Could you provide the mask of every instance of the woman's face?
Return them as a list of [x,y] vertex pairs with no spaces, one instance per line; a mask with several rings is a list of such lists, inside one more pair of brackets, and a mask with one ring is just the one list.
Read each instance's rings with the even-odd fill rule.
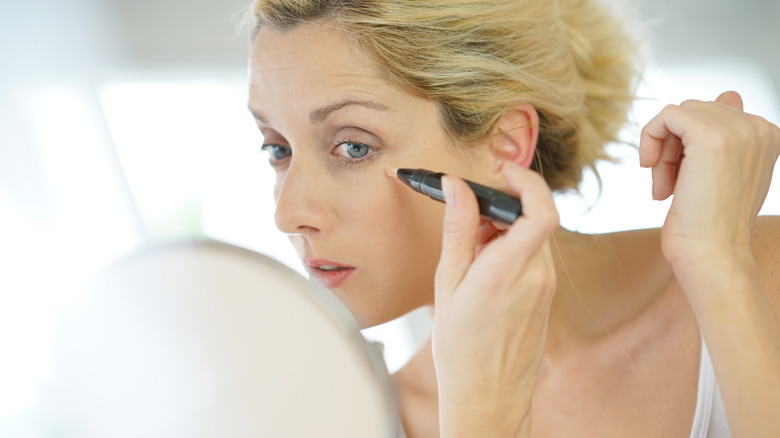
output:
[[433,302],[433,279],[440,252],[443,205],[413,191],[387,173],[388,167],[424,168],[453,174],[483,182],[495,165],[492,155],[484,148],[477,148],[466,155],[455,151],[441,127],[436,103],[406,93],[381,78],[379,67],[366,55],[349,43],[342,32],[324,24],[306,24],[284,33],[268,29],[261,29],[254,40],[251,55],[250,106],[264,137],[264,148],[276,173],[275,196],[277,207],[275,217],[277,228],[288,234],[311,276],[339,295],[364,326],[376,325]]

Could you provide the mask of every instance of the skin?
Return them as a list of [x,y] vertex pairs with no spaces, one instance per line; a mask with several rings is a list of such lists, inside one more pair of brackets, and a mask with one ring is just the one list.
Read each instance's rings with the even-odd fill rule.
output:
[[[249,108],[256,116],[276,172],[276,225],[289,236],[302,259],[324,259],[354,268],[348,278],[333,289],[366,327],[384,322],[424,305],[434,307],[433,339],[395,376],[407,436],[688,436],[695,407],[701,335],[707,340],[734,436],[775,436],[780,426],[771,409],[780,403],[780,329],[777,322],[780,253],[772,243],[780,239],[780,224],[774,217],[753,221],[768,187],[780,142],[777,126],[741,112],[741,102],[735,93],[722,95],[717,103],[689,102],[665,109],[643,129],[640,150],[642,165],[653,168],[655,198],[675,196],[664,230],[644,230],[594,236],[581,235],[561,229],[549,189],[540,176],[527,169],[535,147],[539,121],[533,108],[521,105],[510,109],[491,137],[466,152],[452,143],[442,131],[437,104],[405,92],[381,79],[381,69],[334,28],[325,23],[301,25],[286,33],[261,28],[252,46]],[[446,207],[414,192],[387,174],[387,167],[422,167],[464,177],[517,195],[524,203],[524,216],[510,228],[479,219],[475,199],[459,178],[445,178]],[[343,141],[359,142],[361,159],[350,156]],[[322,120],[312,120],[312,112],[330,105],[333,110]],[[362,103],[332,107],[345,99]]]
[[[428,167],[486,182],[485,171],[493,166],[492,157],[484,151],[470,154],[470,163],[452,152],[453,147],[442,131],[431,132],[429,128],[438,124],[438,113],[434,103],[398,91],[379,78],[369,60],[359,56],[334,29],[305,27],[285,35],[261,31],[253,47],[251,62],[250,109],[264,120],[257,122],[267,144],[279,144],[292,148],[294,159],[276,164],[277,178],[274,191],[277,204],[275,219],[278,228],[288,234],[301,258],[320,258],[357,267],[357,271],[337,292],[365,326],[372,326],[402,315],[411,309],[433,303],[433,276],[442,244],[430,236],[441,236],[441,222],[444,206],[414,192],[387,175],[388,166]],[[376,149],[363,164],[344,165],[349,157],[343,150],[331,151],[336,143],[347,140],[361,142]],[[311,124],[309,112],[344,100],[355,99],[381,103],[387,110],[378,110],[359,105],[349,105],[331,113],[325,121]],[[324,34],[323,47],[309,44]]]

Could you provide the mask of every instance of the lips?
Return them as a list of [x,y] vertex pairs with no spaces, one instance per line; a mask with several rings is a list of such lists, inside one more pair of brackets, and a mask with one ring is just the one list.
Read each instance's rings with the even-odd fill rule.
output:
[[304,261],[312,278],[320,282],[327,288],[336,288],[349,278],[356,271],[356,267],[344,265],[333,261],[314,259],[305,259]]

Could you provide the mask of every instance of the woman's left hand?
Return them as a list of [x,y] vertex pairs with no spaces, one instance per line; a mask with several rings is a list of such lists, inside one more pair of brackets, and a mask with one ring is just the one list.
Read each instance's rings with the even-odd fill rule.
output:
[[776,289],[764,290],[751,247],[752,226],[767,194],[780,148],[780,129],[762,118],[744,113],[740,96],[733,92],[725,92],[714,102],[687,101],[678,106],[668,106],[646,125],[640,141],[640,164],[653,169],[653,198],[664,199],[673,194],[674,198],[662,230],[663,251],[691,305],[701,334],[707,345],[721,392],[730,430],[734,436],[776,437],[780,428],[777,407],[780,402],[780,326],[776,304]]
[[750,257],[750,237],[752,224],[760,209],[768,191],[775,163],[780,151],[780,129],[763,118],[742,112],[742,98],[735,92],[724,92],[714,103],[690,100],[678,105],[667,106],[643,128],[640,143],[640,165],[652,168],[654,199],[664,199],[675,195],[662,231],[662,246],[665,255],[682,282],[687,272],[702,266],[714,266],[708,262],[712,257]]

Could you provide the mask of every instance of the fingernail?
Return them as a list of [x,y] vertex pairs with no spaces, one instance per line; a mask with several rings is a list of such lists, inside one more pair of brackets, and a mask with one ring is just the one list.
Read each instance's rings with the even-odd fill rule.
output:
[[446,203],[452,206],[458,206],[457,200],[457,196],[454,192],[453,187],[449,180],[446,176],[441,178],[441,181],[443,194],[445,199]]

